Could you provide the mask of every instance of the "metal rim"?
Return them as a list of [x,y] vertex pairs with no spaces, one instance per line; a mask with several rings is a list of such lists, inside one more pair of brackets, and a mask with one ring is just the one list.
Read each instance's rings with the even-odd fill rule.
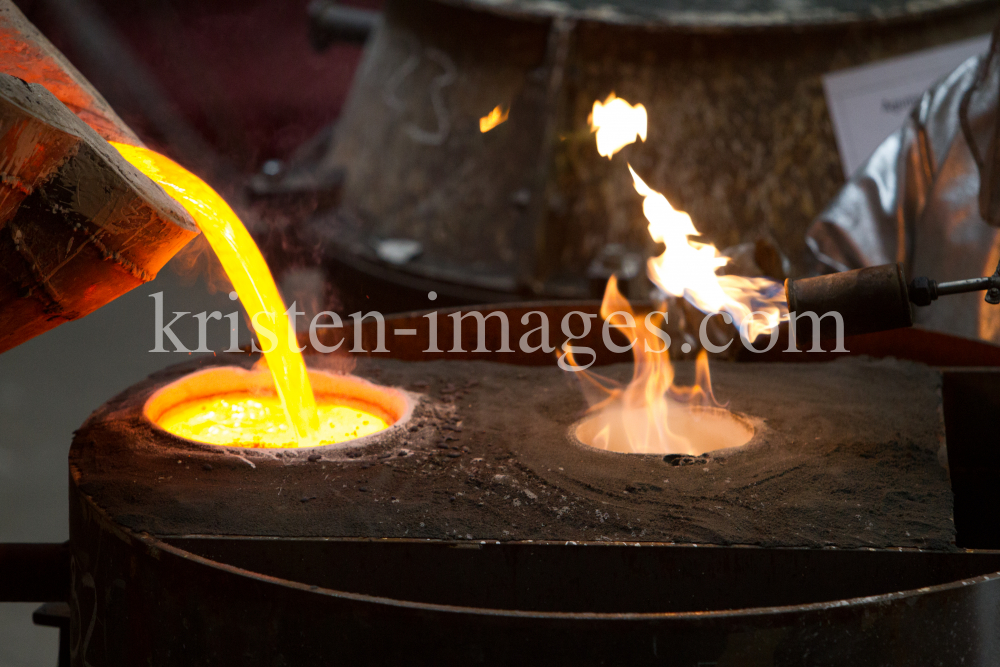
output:
[[[912,602],[921,597],[960,589],[994,580],[1000,580],[1000,571],[947,583],[877,595],[822,602],[772,607],[754,607],[718,611],[613,613],[607,612],[540,612],[470,607],[411,601],[341,591],[315,586],[254,572],[196,555],[147,535],[137,535],[126,529],[117,528],[141,543],[150,553],[163,552],[182,559],[237,575],[299,590],[306,593],[319,594],[362,603],[409,609],[417,611],[526,619],[597,621],[674,621],[683,622],[712,621],[729,619],[825,612],[829,610],[883,605],[902,600]],[[666,543],[636,542],[636,546],[662,547],[683,546]],[[607,545],[602,543],[572,542],[582,547]],[[88,499],[91,506],[106,522],[108,517]]]
[[[759,438],[759,434],[767,430],[763,420],[743,413],[729,411],[716,406],[705,406],[695,405],[689,407],[692,411],[719,414],[725,414],[751,431],[751,437],[741,444],[720,448],[703,453],[709,455],[713,458],[722,458],[734,452],[754,445]],[[701,454],[683,454],[671,452],[624,452],[596,447],[583,441],[579,434],[579,429],[595,415],[588,411],[585,415],[570,426],[567,432],[567,437],[571,444],[584,448],[589,451],[602,451],[613,455],[633,457],[650,457],[649,460],[660,459],[666,456],[689,456],[697,458]]]
[[[222,368],[243,368],[234,364],[220,364],[207,368],[203,368],[169,380],[166,384],[158,384],[144,389],[140,395],[143,401],[140,420],[160,437],[165,439],[164,445],[191,451],[208,452],[223,452],[233,455],[270,457],[279,452],[284,457],[295,457],[304,458],[313,454],[367,446],[377,442],[391,432],[398,432],[407,426],[417,405],[422,401],[423,397],[398,387],[390,387],[372,384],[380,389],[396,393],[402,398],[405,407],[398,419],[385,429],[368,435],[337,443],[307,447],[271,447],[265,448],[243,447],[228,445],[216,445],[180,437],[164,429],[148,415],[149,404],[167,388],[191,375],[208,372]],[[309,373],[320,373],[328,375],[335,375],[319,369],[309,368]],[[363,381],[358,378],[353,379],[357,381]]]
[[796,28],[829,28],[870,25],[882,25],[929,19],[938,15],[991,7],[993,0],[922,0],[898,3],[887,11],[877,10],[853,12],[832,8],[799,9],[797,14],[786,11],[729,11],[663,10],[648,17],[616,11],[600,4],[592,8],[574,8],[560,2],[526,3],[520,0],[435,0],[444,4],[521,20],[543,20],[557,17],[571,20],[652,29],[682,29],[697,32],[742,31],[755,31]]

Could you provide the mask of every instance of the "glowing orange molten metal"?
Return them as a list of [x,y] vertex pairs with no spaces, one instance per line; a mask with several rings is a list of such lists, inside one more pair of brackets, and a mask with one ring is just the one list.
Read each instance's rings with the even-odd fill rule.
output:
[[148,419],[170,433],[190,440],[215,445],[258,448],[297,447],[335,444],[376,433],[407,417],[412,405],[404,393],[374,384],[353,376],[311,370],[308,375],[318,403],[318,430],[310,441],[300,441],[287,422],[270,373],[259,363],[253,370],[235,366],[217,366],[190,373],[160,388],[145,402],[144,413]]
[[291,323],[284,315],[286,308],[264,259],[244,225],[225,201],[206,183],[170,159],[146,148],[112,143],[123,157],[159,185],[185,208],[194,219],[217,255],[260,337],[269,341],[270,345],[263,345],[265,357],[272,374],[284,415],[284,421],[277,415],[271,416],[275,424],[283,423],[291,425],[294,435],[288,446],[316,444],[320,422],[313,393]]
[[[219,395],[182,404],[171,409],[159,418],[158,425],[177,436],[209,444],[249,447],[292,447],[301,446],[294,433],[288,428],[280,400],[275,396],[250,396],[244,393]],[[319,427],[310,445],[334,444],[368,435],[386,429],[389,425],[386,420],[363,409],[334,404],[319,404],[318,409]]]
[[509,110],[504,110],[498,105],[488,114],[480,118],[479,123],[481,133],[486,133],[503,123],[508,119],[509,114]]

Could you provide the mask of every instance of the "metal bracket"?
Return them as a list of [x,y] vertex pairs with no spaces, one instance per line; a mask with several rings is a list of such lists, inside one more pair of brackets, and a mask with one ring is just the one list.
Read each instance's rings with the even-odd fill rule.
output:
[[35,625],[50,627],[55,627],[59,629],[59,650],[57,667],[70,667],[70,646],[69,642],[70,632],[70,617],[71,613],[69,604],[64,602],[50,602],[42,605],[34,611],[32,618]]

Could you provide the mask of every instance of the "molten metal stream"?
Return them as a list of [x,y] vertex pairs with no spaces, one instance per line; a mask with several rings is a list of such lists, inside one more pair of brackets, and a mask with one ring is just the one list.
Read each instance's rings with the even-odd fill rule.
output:
[[294,429],[295,439],[287,438],[289,444],[275,445],[267,435],[268,446],[306,446],[319,444],[318,433],[320,422],[313,393],[291,323],[284,315],[286,309],[273,278],[261,253],[241,221],[228,204],[206,183],[170,159],[146,148],[111,142],[125,159],[159,185],[185,208],[194,219],[217,255],[258,333],[272,343],[264,352],[287,423]]

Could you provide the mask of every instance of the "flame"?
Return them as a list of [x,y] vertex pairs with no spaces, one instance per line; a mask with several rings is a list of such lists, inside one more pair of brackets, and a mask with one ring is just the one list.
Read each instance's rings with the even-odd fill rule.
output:
[[[663,328],[666,303],[639,321],[629,302],[620,293],[614,276],[608,282],[601,309],[601,316],[629,338],[634,358],[633,378],[625,387],[592,373],[576,369],[591,407],[591,416],[578,427],[577,435],[586,443],[616,451],[694,454],[742,444],[752,436],[752,430],[718,405],[713,393],[706,351],[698,352],[695,383],[691,388],[674,385],[674,373],[665,344],[649,327]],[[643,211],[651,238],[665,245],[663,254],[647,262],[647,274],[663,293],[685,299],[707,314],[726,313],[746,341],[753,342],[759,334],[770,332],[789,315],[782,284],[768,279],[717,274],[731,261],[711,244],[695,240],[700,234],[688,213],[676,210],[662,194],[649,187],[628,164],[636,192],[643,198]],[[605,102],[595,101],[589,124],[596,134],[598,154],[610,158],[622,148],[646,137],[647,113],[641,103],[634,106],[612,94]],[[566,352],[567,363],[574,364],[571,353]]]
[[479,123],[481,133],[486,133],[503,123],[508,119],[509,114],[509,110],[503,110],[499,104],[488,114],[480,118]]
[[[607,284],[600,312],[601,318],[621,327],[616,330],[623,332],[632,345],[634,360],[633,380],[623,393],[623,399],[628,403],[642,403],[656,407],[662,396],[669,396],[679,401],[696,405],[717,405],[711,386],[707,355],[704,350],[699,352],[696,363],[696,384],[690,387],[673,386],[674,373],[664,342],[654,336],[653,331],[645,325],[633,327],[626,326],[630,317],[634,323],[637,316],[630,303],[619,291],[616,277],[612,275]],[[665,323],[663,316],[656,314],[650,321],[650,325],[662,329]],[[666,303],[661,303],[655,313],[666,313]]]
[[295,436],[292,446],[315,444],[320,423],[314,396],[291,322],[284,315],[286,308],[264,258],[244,225],[228,204],[206,183],[170,159],[146,148],[111,142],[121,155],[140,171],[157,183],[186,209],[196,222],[215,252],[237,292],[259,335],[264,328],[274,334],[274,345],[264,345],[266,362],[273,376],[275,386],[287,424],[291,426]]
[[[634,363],[632,380],[623,387],[614,381],[580,369],[575,374],[580,380],[589,403],[591,416],[582,423],[577,431],[578,438],[593,446],[620,452],[699,455],[707,451],[744,444],[752,434],[752,430],[720,407],[713,393],[709,372],[707,355],[703,349],[696,360],[696,380],[693,386],[674,385],[675,374],[664,342],[655,336],[652,327],[663,329],[663,316],[655,313],[666,313],[666,304],[660,304],[655,312],[637,314],[618,289],[617,281],[613,276],[608,282],[601,308],[601,316],[625,335],[632,347]],[[567,363],[574,364],[571,353],[566,352]]]
[[652,240],[666,244],[663,254],[648,261],[647,272],[650,279],[666,294],[684,298],[705,313],[729,313],[745,340],[752,342],[759,335],[770,331],[788,317],[788,309],[782,284],[766,278],[753,278],[731,275],[717,275],[716,271],[726,266],[730,259],[718,252],[714,245],[698,242],[688,237],[700,235],[688,214],[674,209],[662,194],[650,188],[629,165],[636,191],[643,197],[643,210]]
[[596,132],[596,138],[598,153],[611,159],[613,155],[626,146],[635,142],[638,137],[645,142],[647,135],[647,113],[645,107],[641,104],[632,105],[611,93],[603,103],[595,101],[588,122],[592,131]]

